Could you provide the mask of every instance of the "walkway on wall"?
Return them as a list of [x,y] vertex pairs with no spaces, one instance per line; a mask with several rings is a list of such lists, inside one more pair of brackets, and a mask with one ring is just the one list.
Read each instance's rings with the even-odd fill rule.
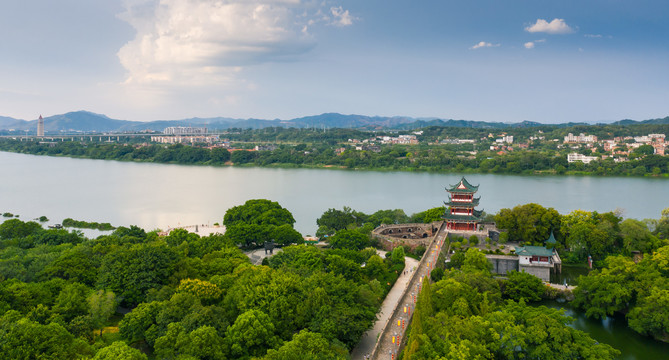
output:
[[405,291],[416,269],[419,265],[419,261],[409,257],[405,257],[405,273],[401,274],[391,290],[383,301],[378,317],[372,329],[368,330],[363,336],[358,344],[351,353],[352,359],[364,359],[364,356],[371,354],[381,333],[389,321],[392,314],[397,305],[403,297]]
[[[399,296],[393,295],[392,299],[389,303],[387,308],[384,300],[383,319],[388,319],[384,321],[377,321],[374,328],[382,324],[380,333],[378,331],[373,334],[379,334],[378,339],[374,344],[373,348],[369,353],[365,350],[359,349],[360,345],[351,353],[353,360],[364,359],[364,355],[371,355],[370,359],[397,359],[399,345],[409,324],[411,319],[422,280],[425,276],[429,276],[430,271],[433,267],[446,238],[447,232],[442,224],[437,234],[430,243],[423,257],[416,267],[416,270],[408,274],[404,287],[400,287],[401,294]],[[374,340],[377,336],[372,336],[370,340]],[[393,291],[399,285],[395,284]],[[393,309],[388,313],[389,307]],[[388,294],[387,299],[391,296]]]

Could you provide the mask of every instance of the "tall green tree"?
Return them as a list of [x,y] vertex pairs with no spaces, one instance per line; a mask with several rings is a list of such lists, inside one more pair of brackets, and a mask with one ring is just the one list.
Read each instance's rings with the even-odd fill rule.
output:
[[72,283],[65,285],[58,295],[52,309],[56,313],[62,315],[65,321],[69,321],[78,316],[88,314],[89,306],[86,300],[90,289],[85,286],[85,285],[77,283]]
[[276,202],[264,199],[247,200],[245,204],[233,207],[228,209],[224,217],[224,225],[229,226],[233,226],[239,223],[262,225],[280,225],[287,224],[292,226],[295,222],[295,220],[290,212],[286,209],[282,207]]
[[99,290],[90,294],[87,299],[89,307],[89,313],[92,319],[93,324],[96,329],[100,329],[100,336],[102,336],[102,330],[107,322],[116,311],[117,303],[115,294],[113,292],[104,290]]
[[180,256],[173,250],[163,243],[150,243],[148,244],[138,244],[128,247],[120,248],[108,254],[102,261],[98,283],[100,287],[109,289],[120,296],[122,304],[133,306],[141,302],[146,298],[146,294],[149,289],[160,287],[168,283],[169,277],[173,272]]
[[530,203],[532,204],[519,205],[511,209],[502,209],[495,217],[498,228],[508,230],[510,241],[521,241],[533,243],[542,243],[549,238],[551,231],[558,237],[560,236],[559,230],[561,225],[561,216],[554,208],[545,208],[538,204]]
[[541,300],[541,297],[546,289],[546,285],[537,277],[528,273],[515,271],[512,271],[507,274],[508,279],[504,284],[504,295],[511,299],[518,301],[523,300],[528,302]]
[[239,316],[226,332],[226,343],[228,344],[230,356],[234,358],[247,358],[251,356],[261,356],[265,355],[267,349],[275,347],[279,343],[279,339],[274,332],[275,326],[268,315],[259,310],[248,310]]
[[324,227],[333,231],[333,233],[342,229],[346,229],[353,224],[357,225],[361,225],[361,223],[356,215],[356,213],[348,207],[344,207],[343,210],[339,210],[332,208],[326,211],[318,218],[316,222],[319,227]]

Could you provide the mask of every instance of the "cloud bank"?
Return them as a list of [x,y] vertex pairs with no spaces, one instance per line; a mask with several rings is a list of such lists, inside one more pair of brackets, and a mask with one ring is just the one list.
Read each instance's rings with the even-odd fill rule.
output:
[[[269,62],[292,60],[315,46],[315,40],[310,31],[311,26],[322,21],[320,14],[325,3],[318,4],[299,0],[125,0],[125,13],[118,16],[136,29],[136,36],[119,50],[118,55],[120,62],[127,71],[126,84],[197,86],[225,82],[234,77],[244,66]],[[354,18],[341,7],[331,7],[332,23],[338,26],[347,26],[353,23]]]
[[558,19],[556,18],[549,22],[543,19],[539,19],[532,25],[525,28],[525,31],[533,33],[541,32],[551,34],[566,34],[574,32],[574,29],[565,23],[564,19]]

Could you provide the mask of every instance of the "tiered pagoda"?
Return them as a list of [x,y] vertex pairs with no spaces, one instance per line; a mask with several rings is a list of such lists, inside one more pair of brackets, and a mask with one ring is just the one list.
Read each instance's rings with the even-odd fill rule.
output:
[[449,193],[449,201],[444,203],[448,208],[443,217],[446,223],[446,228],[450,230],[463,231],[475,231],[478,225],[481,220],[481,216],[483,211],[475,210],[475,207],[479,205],[480,197],[474,199],[474,195],[478,190],[478,185],[473,187],[463,176],[459,183],[446,189]]

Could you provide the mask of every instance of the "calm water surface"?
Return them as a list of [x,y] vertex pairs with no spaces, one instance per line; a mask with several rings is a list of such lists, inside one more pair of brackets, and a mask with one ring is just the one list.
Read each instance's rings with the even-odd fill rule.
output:
[[[294,214],[297,229],[304,234],[313,234],[317,228],[316,219],[329,208],[341,208],[345,206],[368,213],[381,209],[401,209],[410,214],[442,205],[447,196],[444,187],[458,182],[461,174],[441,174],[303,169],[281,169],[191,166],[123,162],[39,156],[0,152],[0,211],[18,214],[25,220],[45,215],[56,223],[69,216],[78,220],[109,222],[116,226],[138,225],[148,230],[186,225],[220,222],[227,209],[255,198],[265,198],[278,202]],[[554,208],[564,214],[576,209],[607,211],[623,209],[623,216],[640,219],[660,217],[661,210],[669,206],[669,181],[665,179],[638,178],[546,177],[471,174],[466,176],[472,184],[480,184],[481,208],[492,214],[503,208],[532,202]]]
[[621,352],[619,359],[626,360],[652,360],[669,359],[669,344],[653,340],[652,338],[641,336],[630,329],[627,325],[626,319],[622,316],[609,317],[602,320],[589,319],[581,312],[575,310],[567,303],[561,303],[554,301],[544,301],[538,305],[544,305],[551,308],[564,309],[566,315],[571,317],[575,320],[571,326],[576,329],[589,333],[592,338],[599,342],[609,344]]

